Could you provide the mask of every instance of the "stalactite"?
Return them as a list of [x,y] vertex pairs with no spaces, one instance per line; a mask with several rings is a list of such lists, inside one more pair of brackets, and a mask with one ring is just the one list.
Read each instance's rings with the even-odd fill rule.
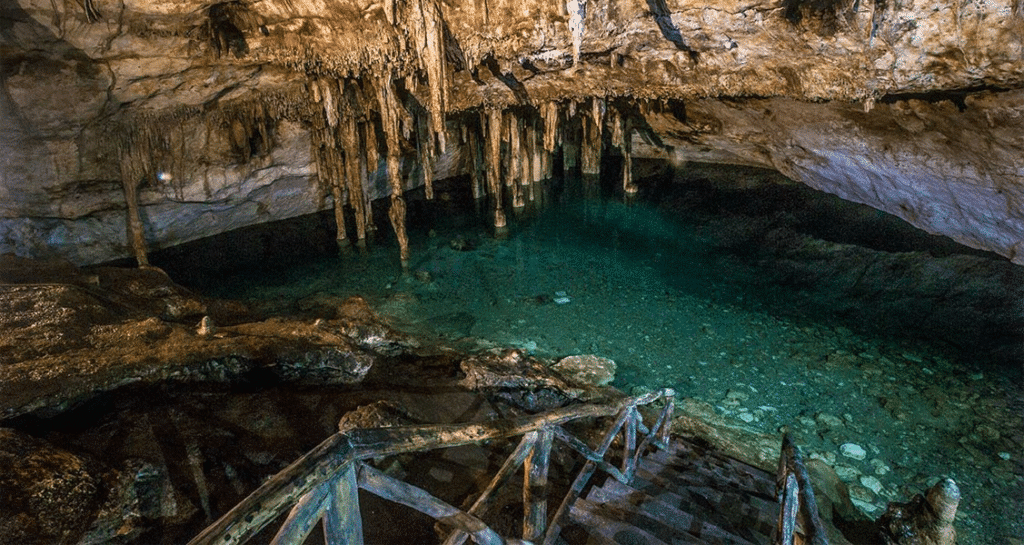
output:
[[581,172],[585,175],[600,175],[600,169],[602,133],[604,121],[605,108],[603,99],[595,97],[593,100],[590,119],[583,115],[582,123],[583,131],[583,140],[581,144]]
[[581,50],[585,27],[584,23],[586,14],[587,0],[566,0],[566,7],[569,17],[568,25],[572,38],[573,67],[576,68],[581,60]]
[[504,229],[507,225],[502,205],[501,158],[502,114],[500,109],[495,108],[487,111],[487,128],[488,132],[487,141],[489,153],[488,158],[488,168],[487,172],[489,185],[494,201],[494,225],[496,229]]
[[333,206],[336,225],[336,243],[339,250],[349,245],[344,214],[344,199],[342,189],[342,172],[331,172],[331,188],[333,199]]
[[377,82],[376,87],[383,129],[386,138],[388,174],[391,190],[389,217],[399,242],[400,256],[403,267],[408,267],[410,258],[409,243],[405,224],[406,208],[403,196],[403,187],[401,175],[401,153],[399,137],[399,111],[400,106],[397,99],[393,81],[391,74],[387,74]]
[[613,108],[611,122],[612,130],[611,141],[613,145],[619,148],[623,155],[624,160],[622,178],[622,185],[624,192],[628,195],[633,195],[637,193],[639,189],[632,181],[632,158],[631,154],[632,134],[633,129],[632,120],[627,111],[623,111],[618,108]]
[[524,139],[522,118],[512,113],[509,120],[510,145],[509,164],[509,175],[506,182],[511,188],[513,209],[522,210],[525,206],[522,191],[522,184],[527,176],[527,172],[523,167],[523,160],[525,156],[523,152],[522,145]]
[[557,138],[559,127],[559,112],[558,103],[554,101],[548,101],[542,107],[541,115],[544,125],[544,149],[550,152],[554,152],[557,145]]
[[485,180],[486,175],[482,173],[484,161],[482,155],[480,139],[476,131],[470,131],[467,138],[471,157],[471,180],[474,200],[479,201],[486,196]]
[[426,198],[431,201],[434,197],[433,186],[435,152],[434,152],[433,137],[429,126],[430,120],[424,117],[420,117],[417,124],[417,146],[418,156],[422,171]]
[[145,267],[149,265],[148,255],[140,213],[138,198],[139,177],[131,166],[132,158],[121,157],[121,166],[122,183],[127,207],[127,228],[129,240],[136,260],[139,267]]
[[362,179],[360,175],[360,167],[361,157],[363,152],[360,145],[358,122],[354,116],[348,116],[341,125],[341,138],[345,153],[345,176],[350,205],[353,209],[356,229],[357,245],[361,246],[365,245],[366,234],[365,199]]
[[623,125],[624,139],[622,149],[624,160],[622,181],[623,189],[627,195],[635,195],[639,190],[638,186],[632,181],[632,164],[631,145],[632,123],[628,116],[623,118]]
[[451,77],[444,50],[443,19],[437,0],[413,0],[414,26],[418,23],[417,44],[420,51],[419,57],[425,65],[430,97],[430,109],[432,129],[438,140],[439,148],[442,153],[446,151],[445,118]]

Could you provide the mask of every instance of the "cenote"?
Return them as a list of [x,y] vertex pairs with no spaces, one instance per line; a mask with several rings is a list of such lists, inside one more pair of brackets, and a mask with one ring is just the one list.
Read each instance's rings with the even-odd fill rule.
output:
[[[507,210],[509,226],[496,235],[488,205],[474,200],[465,179],[435,183],[435,200],[408,193],[411,259],[404,270],[381,203],[376,232],[366,247],[335,248],[333,216],[322,214],[242,230],[153,253],[152,261],[179,282],[209,296],[245,301],[265,315],[318,317],[328,301],[359,294],[391,325],[427,343],[471,353],[513,347],[550,362],[567,355],[594,354],[617,362],[614,386],[632,395],[666,386],[739,426],[767,434],[790,431],[808,455],[836,466],[861,511],[876,517],[889,502],[923,491],[940,475],[956,479],[964,495],[956,523],[962,543],[1003,543],[1020,533],[1021,370],[1023,274],[1006,260],[915,229],[897,218],[821,193],[762,169],[697,163],[675,167],[654,161],[638,165],[640,195],[626,199],[613,179],[558,179],[522,211]],[[864,447],[867,455],[858,460],[837,454],[848,442]],[[612,157],[603,171],[618,171]]]

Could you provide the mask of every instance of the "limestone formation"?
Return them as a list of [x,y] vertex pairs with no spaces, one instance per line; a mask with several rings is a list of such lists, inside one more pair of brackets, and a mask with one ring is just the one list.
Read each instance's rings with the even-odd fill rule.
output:
[[3,74],[0,83],[0,252],[30,257],[62,257],[83,265],[132,255],[143,265],[148,251],[245,226],[335,207],[339,244],[347,243],[346,218],[352,218],[360,242],[371,227],[370,200],[390,197],[389,213],[407,262],[403,192],[462,172],[474,174],[474,196],[492,199],[496,226],[504,224],[504,202],[518,208],[536,194],[534,183],[550,174],[551,154],[562,151],[566,168],[596,173],[602,152],[623,154],[622,189],[635,192],[629,164],[641,157],[764,165],[820,189],[891,212],[926,230],[1023,262],[1024,162],[1024,14],[1019,2],[1008,0],[950,5],[883,2],[589,2],[384,1],[152,2],[11,0],[0,8]]
[[131,384],[210,382],[225,383],[253,371],[266,372],[287,383],[350,384],[362,381],[380,357],[398,355],[412,348],[413,343],[381,322],[361,298],[334,302],[331,317],[315,323],[287,318],[263,319],[238,303],[221,302],[192,295],[155,269],[100,268],[88,275],[66,263],[42,264],[8,256],[0,257],[0,275],[10,283],[0,285],[0,416],[5,419],[28,413],[57,414],[101,394]]

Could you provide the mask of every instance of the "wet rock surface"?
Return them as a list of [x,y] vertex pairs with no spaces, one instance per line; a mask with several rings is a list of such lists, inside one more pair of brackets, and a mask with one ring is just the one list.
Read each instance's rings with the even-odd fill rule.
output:
[[[345,384],[362,380],[379,357],[400,353],[415,342],[382,324],[362,300],[336,301],[331,318],[317,321],[280,318],[261,319],[244,305],[204,298],[178,286],[159,270],[101,268],[84,273],[66,264],[41,264],[11,256],[0,257],[0,309],[0,409],[5,418],[43,410],[62,411],[95,395],[129,384],[153,384],[163,381],[195,382],[235,380],[244,375],[268,374],[284,381]],[[207,318],[221,324],[215,332],[200,332],[200,322]]]

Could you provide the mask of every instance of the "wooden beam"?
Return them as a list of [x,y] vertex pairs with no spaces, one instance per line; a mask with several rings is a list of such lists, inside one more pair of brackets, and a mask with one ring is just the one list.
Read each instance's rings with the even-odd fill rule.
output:
[[291,510],[286,520],[273,539],[270,545],[302,545],[322,515],[328,504],[329,484],[325,483],[305,494]]
[[245,542],[261,530],[271,521],[311,490],[324,483],[338,471],[353,460],[353,450],[346,435],[336,433],[274,476],[218,520],[200,533],[188,545],[233,545]]
[[328,506],[323,518],[325,542],[332,545],[363,545],[362,519],[359,506],[357,476],[356,466],[359,462],[354,462],[347,465],[346,469],[325,485],[329,490]]
[[625,423],[623,432],[624,436],[624,441],[622,465],[622,472],[628,479],[632,479],[634,468],[634,460],[633,456],[636,451],[637,428],[638,422],[641,418],[636,406],[632,406],[627,409],[628,416]]
[[359,486],[376,495],[396,503],[410,507],[442,522],[471,534],[475,542],[482,545],[504,545],[505,541],[477,517],[464,512],[439,499],[422,489],[388,476],[366,464],[359,463]]
[[[561,530],[561,523],[568,514],[572,504],[579,496],[598,466],[597,462],[588,459],[581,471],[577,476],[551,521],[544,536],[544,545],[553,545]],[[604,437],[596,452],[601,458],[605,454],[627,418],[629,404],[620,411],[616,420]]]
[[546,528],[547,516],[548,475],[550,452],[552,445],[553,434],[551,427],[539,429],[537,442],[530,455],[526,460],[524,466],[524,478],[523,497],[524,507],[523,540],[533,542],[543,537]]
[[[538,436],[537,432],[528,432],[523,438],[513,452],[506,460],[487,487],[468,510],[469,515],[480,516],[486,510],[495,491],[506,483],[524,462],[527,456],[532,452]],[[466,532],[457,529],[445,540],[444,545],[462,545],[468,536]]]

